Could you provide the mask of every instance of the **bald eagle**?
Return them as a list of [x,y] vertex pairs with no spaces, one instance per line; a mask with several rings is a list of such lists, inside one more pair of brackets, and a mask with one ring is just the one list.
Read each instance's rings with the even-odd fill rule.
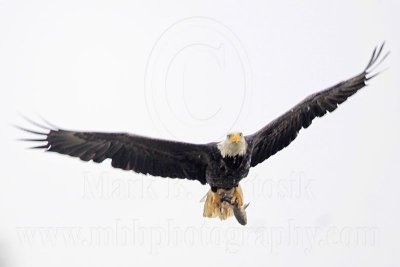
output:
[[296,138],[299,131],[309,126],[314,118],[321,117],[327,113],[333,111],[342,103],[366,85],[367,81],[379,73],[371,74],[371,71],[385,59],[388,53],[381,57],[384,45],[375,48],[365,69],[359,74],[338,84],[309,96],[285,113],[256,132],[246,136],[239,132],[228,133],[224,141],[198,144],[151,138],[135,134],[75,131],[60,129],[51,125],[47,127],[33,122],[37,126],[43,128],[40,132],[20,127],[19,129],[40,136],[33,139],[21,139],[27,141],[44,142],[34,148],[55,152],[79,158],[84,161],[102,162],[106,159],[111,159],[112,167],[160,177],[179,178],[199,181],[202,185],[209,184],[210,188],[205,198],[203,217],[218,217],[223,220],[234,215],[240,224],[245,225],[247,221],[245,210],[248,204],[243,204],[243,193],[239,185],[241,180],[248,175],[250,168],[259,164],[290,144]]

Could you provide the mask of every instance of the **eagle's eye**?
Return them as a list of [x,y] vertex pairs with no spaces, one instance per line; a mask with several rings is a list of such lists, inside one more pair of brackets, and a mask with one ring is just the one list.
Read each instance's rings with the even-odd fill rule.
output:
[[239,133],[240,137],[243,137],[243,133],[239,132],[241,133]]
[[227,138],[230,139],[232,136],[232,134],[227,134]]

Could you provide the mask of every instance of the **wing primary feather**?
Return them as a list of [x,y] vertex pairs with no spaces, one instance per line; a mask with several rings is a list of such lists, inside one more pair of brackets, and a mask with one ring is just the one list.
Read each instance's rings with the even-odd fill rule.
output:
[[379,65],[389,56],[391,52],[389,51],[388,51],[377,64],[378,65]]
[[78,144],[78,145],[70,147],[66,149],[65,150],[67,154],[72,156],[80,158],[84,153],[86,153],[89,148],[87,146],[83,146],[80,144]]
[[25,138],[20,138],[22,139],[17,139],[17,141],[21,141],[34,142],[43,142],[48,141],[47,138],[45,139]]
[[119,143],[117,143],[110,145],[110,149],[106,152],[106,155],[109,157],[113,157],[123,146],[123,144],[122,144],[118,142]]
[[22,118],[33,125],[38,127],[42,129],[51,130],[53,130],[47,126],[45,126],[36,122],[25,116],[21,114],[19,114]]
[[131,162],[132,161],[131,157],[132,151],[127,151],[127,153],[125,157],[126,157],[126,163],[123,168],[125,170],[130,170],[132,169]]
[[47,149],[51,146],[49,144],[45,144],[45,145],[30,147],[28,148],[31,149],[43,149],[46,148]]
[[368,74],[372,72],[378,67],[379,67],[382,62],[389,56],[390,52],[390,51],[388,52],[383,56],[381,60],[369,69],[366,69],[365,73]]
[[379,50],[375,58],[374,63],[376,62],[376,61],[379,57],[385,45],[385,42],[383,42],[382,45],[381,45]]
[[372,55],[368,63],[366,68],[364,69],[367,70],[373,63],[374,59],[377,48],[376,46],[373,51]]
[[39,135],[43,135],[47,136],[49,134],[47,133],[39,132],[28,129],[17,125],[12,125],[16,128],[22,131],[24,131],[30,133]]
[[[378,72],[374,74],[369,77],[367,77],[366,76],[365,81],[368,81],[372,79],[382,73],[380,72]],[[366,85],[367,87],[367,84]]]
[[101,155],[105,154],[108,150],[110,146],[110,143],[109,142],[105,142],[107,143],[100,144],[96,152],[96,156],[97,154]]
[[110,143],[108,142],[104,144],[103,144],[96,153],[95,157],[93,159],[94,162],[102,162],[106,157],[106,153],[110,147]]
[[[365,72],[368,73],[369,73],[378,67],[386,58],[390,53],[390,51],[386,52],[386,54],[382,57],[381,58],[377,64],[377,60],[379,59],[384,47],[385,43],[383,43],[379,49],[378,53],[372,58],[371,58],[370,62],[365,69]],[[373,66],[374,65],[376,66]]]
[[43,116],[38,115],[39,118],[45,123],[49,126],[52,127],[52,128],[57,130],[61,128],[51,123],[47,120],[42,117]]

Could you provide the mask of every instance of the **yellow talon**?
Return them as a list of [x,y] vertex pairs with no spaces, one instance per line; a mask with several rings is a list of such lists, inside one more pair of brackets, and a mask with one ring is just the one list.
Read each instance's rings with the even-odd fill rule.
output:
[[234,204],[237,199],[238,205],[238,206],[240,209],[243,205],[243,194],[242,190],[240,186],[236,186],[238,187],[235,187],[233,193],[232,192],[231,204]]

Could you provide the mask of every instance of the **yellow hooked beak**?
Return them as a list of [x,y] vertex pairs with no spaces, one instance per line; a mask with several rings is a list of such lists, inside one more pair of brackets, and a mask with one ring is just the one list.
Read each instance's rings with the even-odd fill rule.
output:
[[230,138],[230,141],[234,143],[238,143],[241,139],[241,134],[239,133],[233,133]]

